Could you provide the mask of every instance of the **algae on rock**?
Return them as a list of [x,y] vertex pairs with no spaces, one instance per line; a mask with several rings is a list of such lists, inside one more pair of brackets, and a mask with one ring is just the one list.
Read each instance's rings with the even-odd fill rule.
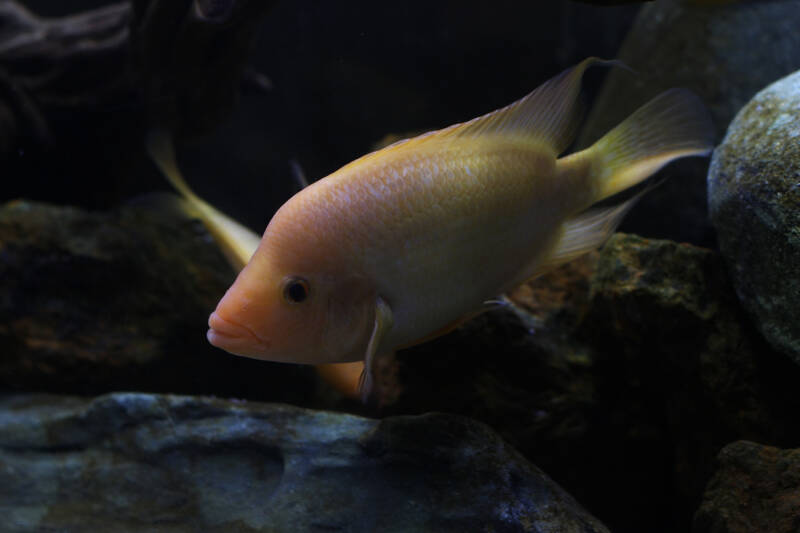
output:
[[800,71],[774,83],[759,93],[738,114],[721,145],[715,150],[708,178],[709,203],[712,220],[718,232],[720,248],[727,261],[738,296],[760,331],[774,348],[784,353],[800,365]]
[[[685,87],[696,93],[709,108],[720,139],[738,110],[764,86],[800,68],[800,31],[800,5],[799,1],[718,2],[718,6],[698,6],[699,2],[686,2],[682,0],[658,0],[642,7],[617,57],[636,72],[620,69],[611,70],[594,104],[578,142],[579,146],[587,146],[655,95],[673,87]],[[659,174],[667,180],[643,198],[620,225],[623,231],[707,246],[714,243],[713,229],[708,219],[706,188],[707,158],[693,158],[672,163]]]

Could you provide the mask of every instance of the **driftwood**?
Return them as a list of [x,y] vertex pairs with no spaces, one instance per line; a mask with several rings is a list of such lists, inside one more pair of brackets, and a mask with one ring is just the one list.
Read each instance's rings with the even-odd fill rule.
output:
[[43,18],[32,13],[15,0],[0,0],[0,161],[20,147],[45,147],[56,141],[50,117],[69,115],[80,119],[81,115],[123,109],[133,110],[139,124],[122,126],[142,130],[157,124],[171,129],[179,135],[196,134],[210,130],[227,114],[236,101],[242,79],[246,77],[263,88],[269,81],[246,68],[247,56],[260,18],[272,2],[257,0],[138,0],[113,4],[99,9],[59,18]]

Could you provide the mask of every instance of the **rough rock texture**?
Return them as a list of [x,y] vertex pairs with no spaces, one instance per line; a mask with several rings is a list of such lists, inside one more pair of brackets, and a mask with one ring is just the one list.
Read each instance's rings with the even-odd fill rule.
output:
[[746,441],[739,441],[725,447],[719,454],[717,470],[706,490],[703,503],[694,519],[693,533],[797,533],[800,529],[800,449],[783,450]]
[[137,394],[113,394],[91,401],[42,395],[5,397],[0,403],[0,506],[6,531],[134,531],[285,532],[314,531],[369,532],[445,532],[486,531],[560,533],[607,533],[606,529],[536,467],[532,466],[484,425],[464,418],[440,414],[374,420],[276,405],[255,404],[199,398]]
[[[532,315],[505,308],[483,315],[447,336],[398,354],[396,404],[387,412],[416,413],[431,409],[462,414],[487,422],[519,450],[558,481],[615,532],[687,532],[720,447],[739,438],[787,444],[800,441],[796,417],[800,404],[796,392],[800,369],[768,347],[740,309],[720,255],[703,248],[617,234],[597,256],[555,272],[512,294]],[[556,298],[564,307],[555,308],[535,299]],[[594,271],[590,285],[580,271]],[[664,518],[655,525],[652,516]]]
[[800,364],[800,71],[773,84],[758,94],[739,114],[731,125],[725,138],[714,154],[708,178],[709,204],[712,219],[719,236],[720,247],[727,260],[739,298],[763,334],[773,346]]
[[[619,68],[610,71],[600,94],[593,105],[578,145],[587,146],[656,94],[672,87],[685,87],[695,92],[709,107],[720,138],[738,110],[758,91],[770,83],[800,68],[800,32],[795,31],[800,24],[800,1],[721,2],[719,7],[698,7],[682,0],[661,0],[644,5],[617,57],[636,70],[636,75]],[[665,183],[644,197],[623,222],[622,230],[650,236],[707,245],[713,243],[713,231],[707,216],[706,185],[707,159],[693,158],[671,164],[661,175],[668,178]]]
[[233,357],[208,345],[205,336],[207,316],[235,276],[200,223],[172,211],[131,206],[109,213],[89,213],[82,210],[18,201],[0,206],[0,386],[37,390],[66,391],[83,394],[125,389],[177,392],[197,392],[243,397],[300,401],[315,387],[311,368],[259,362]]
[[[793,448],[800,440],[798,423],[800,366],[770,348],[740,308],[720,254],[692,246],[617,234],[602,251],[556,270],[513,293],[517,305],[495,310],[434,341],[399,353],[393,364],[385,366],[393,404],[372,414],[384,416],[440,411],[466,415],[489,424],[522,454],[547,472],[616,533],[687,531],[712,471],[713,458],[723,446],[740,438]],[[361,410],[330,395],[322,397],[311,369],[232,357],[208,346],[204,336],[207,314],[233,276],[200,224],[175,213],[132,206],[105,214],[14,201],[0,209],[0,378],[4,387],[87,393],[124,389],[190,392]],[[652,516],[666,517],[654,525]]]
[[773,351],[752,327],[737,302],[719,254],[686,244],[617,235],[605,246],[593,280],[591,305],[578,332],[596,351],[596,374],[625,392],[605,405],[605,416],[625,418],[630,426],[639,428],[643,442],[653,446],[652,435],[668,441],[673,489],[671,502],[686,511],[693,509],[711,472],[711,460],[724,444],[739,438],[785,443],[800,442],[800,433],[794,421],[800,402],[796,393],[800,370]]

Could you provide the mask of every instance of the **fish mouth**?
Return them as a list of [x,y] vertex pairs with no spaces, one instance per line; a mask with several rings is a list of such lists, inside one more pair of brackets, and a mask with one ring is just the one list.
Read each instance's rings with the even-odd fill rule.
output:
[[270,347],[270,343],[259,337],[250,329],[243,325],[225,319],[215,311],[209,316],[207,338],[211,344],[232,354],[253,357],[263,357]]

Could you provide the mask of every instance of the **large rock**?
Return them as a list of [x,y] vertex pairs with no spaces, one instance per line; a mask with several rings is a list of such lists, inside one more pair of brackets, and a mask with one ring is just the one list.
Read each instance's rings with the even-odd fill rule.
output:
[[[683,0],[661,0],[644,5],[617,57],[635,70],[635,75],[620,68],[610,71],[600,94],[594,104],[579,141],[580,146],[588,145],[626,117],[638,107],[657,94],[672,87],[685,87],[695,92],[709,107],[720,139],[738,110],[758,91],[768,84],[800,68],[800,31],[800,1],[720,2],[718,7],[699,7]],[[649,236],[706,245],[713,244],[714,234],[707,216],[706,187],[707,159],[693,158],[671,164],[660,176],[668,178],[664,184],[645,196],[623,222],[622,230]]]
[[[671,482],[670,499],[684,517],[695,507],[712,472],[712,459],[722,446],[735,439],[745,438],[787,444],[800,441],[800,429],[794,421],[800,405],[796,392],[800,377],[800,370],[769,347],[751,325],[737,301],[720,255],[691,245],[616,234],[604,248],[593,281],[591,304],[578,333],[595,349],[597,372],[613,389],[606,391],[604,411],[636,432],[642,444],[669,453]],[[655,468],[650,460],[639,468]],[[682,524],[676,530],[687,530],[689,524]],[[659,446],[653,437],[666,443]]]
[[617,234],[599,254],[564,267],[516,291],[512,296],[527,311],[500,309],[481,316],[447,336],[398,354],[396,403],[388,412],[417,413],[432,409],[463,414],[487,422],[520,451],[555,478],[615,532],[660,532],[687,531],[720,448],[735,439],[744,438],[789,444],[800,440],[796,417],[800,404],[796,392],[800,369],[769,348],[741,310],[719,254],[704,248]]
[[706,490],[703,502],[694,519],[693,533],[797,533],[800,529],[800,449],[781,449],[740,440],[727,446],[719,453],[717,470]]
[[131,206],[109,213],[93,213],[72,208],[17,201],[0,206],[0,386],[33,390],[66,391],[83,394],[126,389],[210,394],[301,402],[314,390],[315,382],[311,368],[265,363],[232,356],[210,346],[205,337],[207,317],[235,276],[201,223],[172,210]]
[[758,94],[739,114],[731,125],[725,138],[714,154],[708,178],[709,202],[712,219],[719,235],[720,247],[727,260],[740,299],[767,340],[776,348],[800,364],[800,71],[773,84]]
[[[441,411],[466,415],[489,424],[523,455],[546,471],[617,533],[686,531],[711,473],[712,459],[726,443],[742,438],[790,447],[800,441],[798,384],[800,367],[771,349],[741,310],[719,253],[692,246],[617,234],[601,252],[560,268],[513,293],[517,305],[495,310],[434,341],[399,353],[395,364],[385,367],[393,404],[376,413],[383,416]],[[0,374],[4,386],[89,393],[124,388],[193,392],[354,408],[333,398],[318,398],[310,368],[273,364],[233,357],[208,347],[204,337],[206,315],[233,276],[200,224],[174,213],[131,207],[104,214],[18,202],[0,209]],[[669,517],[654,524],[652,516]]]
[[562,533],[607,533],[607,529],[538,469],[526,461],[486,426],[464,418],[438,414],[377,420],[289,407],[198,398],[139,394],[114,394],[90,401],[68,397],[34,396],[7,397],[0,402],[0,503],[5,531],[120,531],[296,532],[307,531],[380,532],[445,532],[484,531]]

